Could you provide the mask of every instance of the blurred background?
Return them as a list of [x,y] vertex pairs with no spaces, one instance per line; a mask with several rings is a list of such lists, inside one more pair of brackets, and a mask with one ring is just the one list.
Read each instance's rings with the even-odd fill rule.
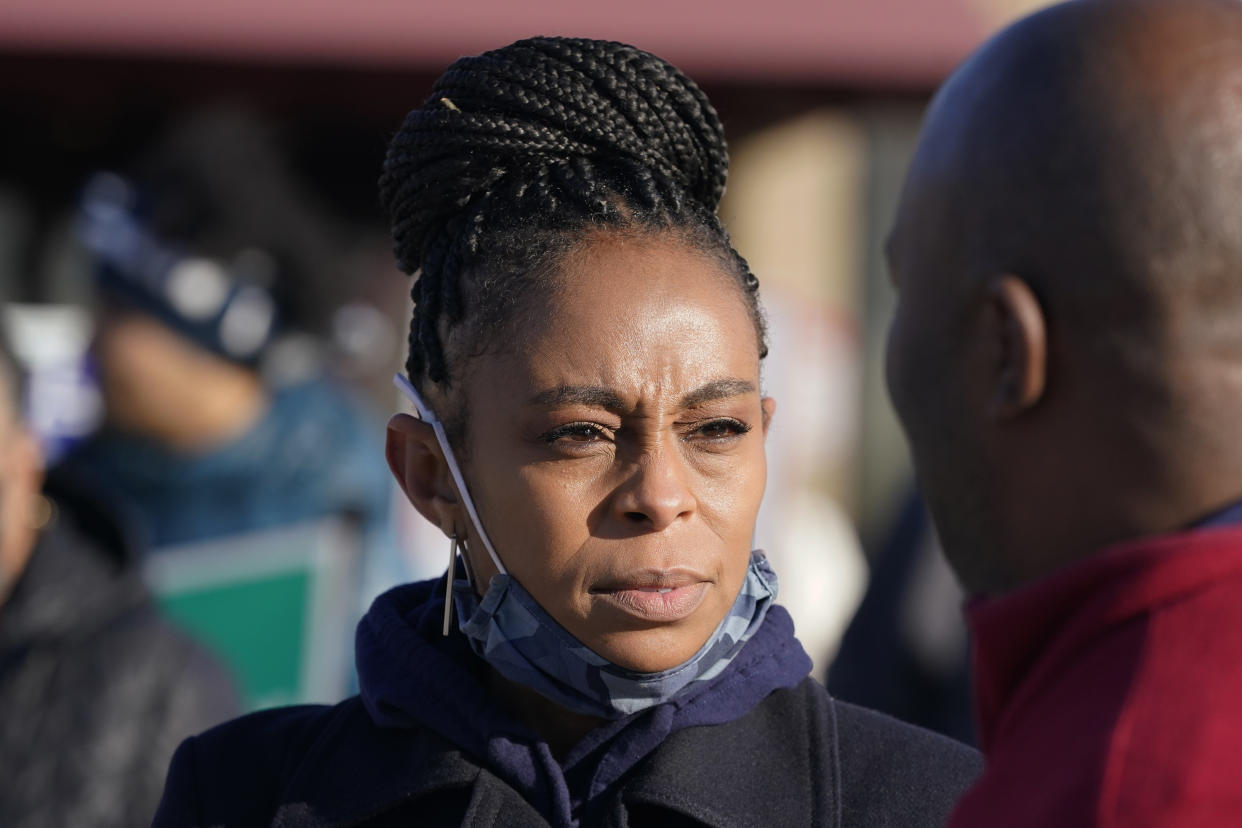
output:
[[[1042,4],[1039,0],[633,0],[621,5],[548,0],[527,4],[406,0],[159,3],[149,0],[0,0],[0,319],[28,378],[23,417],[38,438],[47,464],[90,482],[138,548],[134,563],[164,614],[205,642],[234,675],[242,707],[337,698],[349,691],[351,629],[372,596],[394,582],[440,574],[444,542],[398,499],[380,454],[384,419],[398,404],[389,379],[402,362],[410,284],[394,267],[374,188],[387,139],[451,60],[534,34],[563,34],[629,41],[677,64],[703,86],[724,120],[734,162],[722,215],[762,283],[773,339],[764,383],[781,406],[769,443],[770,481],[756,541],[773,558],[800,635],[834,693],[969,739],[959,593],[940,560],[911,480],[908,457],[883,387],[883,344],[893,300],[880,253],[924,105],[950,68],[996,28]],[[171,255],[184,264],[157,278],[150,262]]]

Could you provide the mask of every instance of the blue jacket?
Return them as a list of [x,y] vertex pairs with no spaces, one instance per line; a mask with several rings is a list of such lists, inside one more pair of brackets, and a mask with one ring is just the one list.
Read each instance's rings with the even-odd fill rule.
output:
[[264,415],[244,433],[207,451],[194,453],[178,451],[152,440],[106,428],[73,449],[60,463],[60,472],[114,495],[149,547],[157,548],[247,533],[331,515],[355,514],[365,532],[386,530],[392,489],[391,475],[375,458],[383,455],[379,427],[352,398],[330,381],[319,379],[276,390]]
[[721,676],[674,700],[595,729],[562,758],[496,704],[488,689],[485,667],[459,635],[440,637],[441,581],[400,587],[381,597],[360,625],[357,650],[362,694],[333,707],[298,707],[253,714],[186,741],[175,755],[155,826],[252,826],[503,825],[507,826],[652,825],[938,826],[978,770],[978,755],[967,747],[892,719],[832,700],[807,674],[811,664],[795,638],[789,616],[778,606]]

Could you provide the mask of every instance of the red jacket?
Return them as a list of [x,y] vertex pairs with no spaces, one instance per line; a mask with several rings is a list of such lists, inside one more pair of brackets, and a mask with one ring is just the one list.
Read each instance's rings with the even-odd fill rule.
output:
[[975,668],[976,707],[986,764],[984,774],[958,805],[949,823],[951,828],[1040,827],[1242,826],[1242,526],[1169,535],[1118,545],[1015,592],[972,605],[968,617],[976,639]]

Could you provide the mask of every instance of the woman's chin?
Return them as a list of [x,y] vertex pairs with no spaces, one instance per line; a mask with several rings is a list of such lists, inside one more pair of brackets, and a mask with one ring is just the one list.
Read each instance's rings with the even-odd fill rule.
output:
[[593,651],[613,664],[627,670],[643,673],[657,673],[679,666],[694,656],[703,646],[715,625],[704,632],[686,630],[658,629],[618,632],[601,637],[588,645]]

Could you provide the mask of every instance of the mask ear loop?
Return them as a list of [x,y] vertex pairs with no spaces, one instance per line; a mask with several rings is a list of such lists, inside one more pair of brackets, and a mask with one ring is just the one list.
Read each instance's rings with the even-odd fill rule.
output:
[[[507,575],[507,570],[499,558],[483,526],[449,442],[443,425],[415,388],[403,374],[397,373],[394,377],[394,384],[413,404],[420,418],[431,426],[448,465],[450,473],[464,504],[467,514],[498,572]],[[455,561],[460,542],[454,533],[451,546],[452,554],[448,571],[446,593],[445,636],[448,629],[453,579],[455,572]],[[467,563],[467,576],[473,581],[473,575]]]

